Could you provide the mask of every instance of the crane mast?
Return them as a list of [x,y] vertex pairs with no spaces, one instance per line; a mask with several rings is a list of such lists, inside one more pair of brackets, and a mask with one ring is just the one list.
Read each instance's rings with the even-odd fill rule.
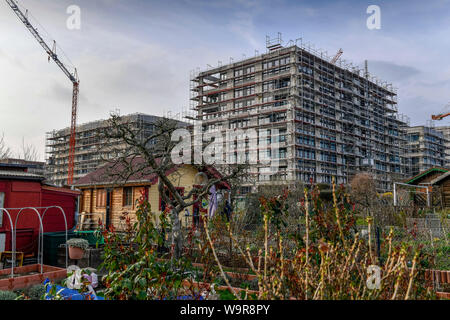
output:
[[5,0],[10,7],[20,20],[30,32],[52,60],[53,60],[69,79],[73,85],[72,103],[71,124],[70,131],[69,150],[68,173],[67,184],[70,185],[73,183],[74,166],[74,160],[76,141],[76,126],[77,116],[78,100],[79,86],[80,82],[78,76],[76,68],[74,68],[74,72],[72,73],[67,69],[65,65],[61,62],[56,53],[56,45],[53,51],[40,35],[35,27],[30,22],[26,13],[25,15],[14,0]]

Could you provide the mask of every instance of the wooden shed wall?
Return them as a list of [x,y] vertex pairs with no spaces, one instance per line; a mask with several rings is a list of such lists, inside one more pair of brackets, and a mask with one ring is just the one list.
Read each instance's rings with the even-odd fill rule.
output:
[[[161,213],[160,208],[160,198],[157,184],[150,185],[150,183],[146,184],[142,183],[138,184],[126,184],[125,187],[133,187],[132,206],[123,206],[123,201],[124,187],[117,187],[112,190],[111,215],[111,222],[118,230],[124,226],[123,214],[127,213],[131,220],[135,222],[136,205],[136,201],[140,198],[142,190],[146,187],[150,189],[148,194],[152,212],[158,217]],[[106,208],[101,206],[97,208],[97,197],[100,192],[105,189],[105,186],[100,185],[93,187],[84,187],[80,188],[82,191],[82,212],[93,213],[97,213],[96,219],[106,212]],[[174,183],[174,186],[184,188],[184,193],[188,193],[194,184],[195,175],[199,172],[191,166],[184,166],[173,173],[169,175],[169,179]],[[180,220],[184,224],[186,223],[184,218],[185,212],[180,212]],[[188,209],[192,216],[193,209],[191,205]]]

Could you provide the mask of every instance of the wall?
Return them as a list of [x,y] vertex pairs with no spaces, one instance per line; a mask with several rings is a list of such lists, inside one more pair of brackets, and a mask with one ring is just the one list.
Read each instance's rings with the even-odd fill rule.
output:
[[[5,194],[3,207],[8,208],[41,207],[48,206],[61,206],[66,214],[68,229],[73,228],[76,208],[76,200],[78,195],[72,191],[57,190],[56,188],[49,188],[42,186],[40,182],[30,181],[23,181],[5,180],[0,182],[0,191]],[[16,245],[18,251],[23,251],[26,253],[31,253],[37,249],[37,240],[40,229],[40,222],[38,217],[34,210],[27,209],[22,211],[18,220],[16,230],[17,230]],[[48,232],[61,231],[65,230],[64,219],[57,209],[49,209],[45,216],[43,223],[44,232]],[[11,250],[12,244],[11,226],[9,220],[4,213],[0,229],[0,233],[6,234],[5,246],[6,250]],[[14,225],[19,210],[9,210]],[[38,213],[42,216],[44,210],[40,209]]]

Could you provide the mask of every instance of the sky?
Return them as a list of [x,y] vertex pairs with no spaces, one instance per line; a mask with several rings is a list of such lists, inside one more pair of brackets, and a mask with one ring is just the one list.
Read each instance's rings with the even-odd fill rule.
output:
[[[274,39],[280,31],[284,43],[301,38],[332,56],[342,47],[342,58],[361,67],[367,59],[370,73],[398,88],[398,111],[408,116],[412,125],[425,125],[434,113],[442,112],[450,99],[450,0],[369,1],[361,0],[311,1],[267,0],[180,0],[176,1],[136,0],[20,0],[19,4],[28,9],[31,21],[37,23],[38,30],[50,45],[56,40],[58,54],[69,67],[76,66],[80,79],[80,96],[78,112],[78,124],[107,118],[112,111],[120,110],[121,114],[140,112],[157,115],[174,114],[189,108],[189,80],[192,71],[230,62],[230,56],[234,61],[266,52],[266,35]],[[45,132],[70,126],[72,84],[54,62],[48,62],[46,54],[4,0],[0,0],[0,134],[4,134],[6,143],[17,153],[23,141],[36,147],[43,161],[45,157]],[[379,5],[381,21],[380,29],[368,29],[366,21],[372,15],[366,11],[369,5]],[[67,28],[67,20],[73,17],[67,10],[72,4],[80,8],[80,29]],[[449,119],[435,124],[448,125]]]

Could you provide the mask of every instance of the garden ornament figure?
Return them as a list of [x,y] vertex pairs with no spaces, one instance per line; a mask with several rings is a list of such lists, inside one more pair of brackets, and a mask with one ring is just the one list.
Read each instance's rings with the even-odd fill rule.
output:
[[98,286],[98,276],[94,273],[88,274],[82,269],[75,265],[73,265],[68,268],[68,273],[72,272],[72,274],[68,277],[66,282],[67,288],[71,289],[75,289],[77,290],[81,289],[83,281],[83,278],[87,280],[89,283],[87,286],[89,293],[91,293],[95,298],[96,296],[96,292],[95,294],[94,288]]
[[209,217],[211,218],[214,216],[215,212],[217,209],[217,194],[215,186],[214,185],[212,185],[209,191],[211,195],[210,194],[209,209]]

